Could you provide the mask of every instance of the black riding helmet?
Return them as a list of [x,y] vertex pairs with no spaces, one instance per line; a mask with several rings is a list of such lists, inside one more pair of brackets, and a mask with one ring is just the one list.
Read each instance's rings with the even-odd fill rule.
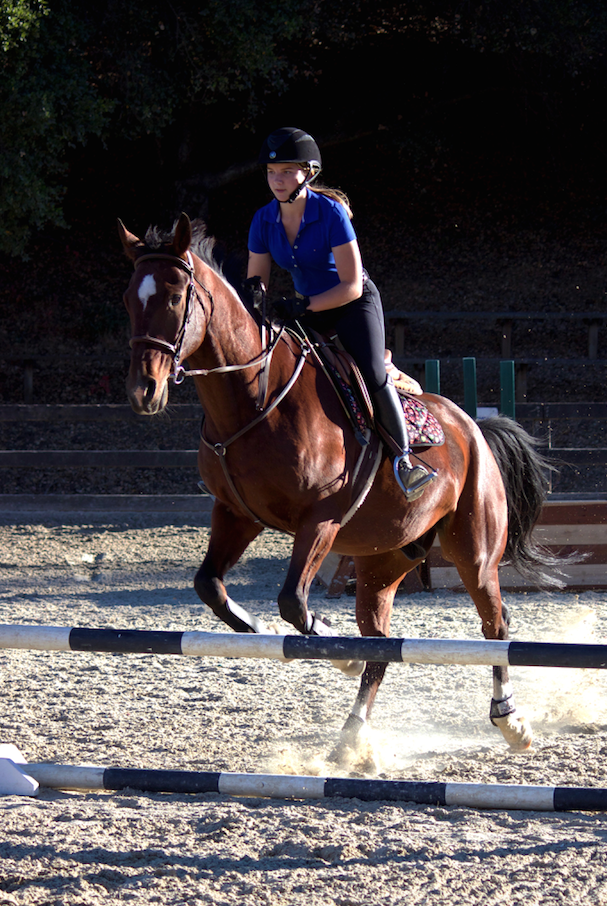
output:
[[304,183],[289,197],[289,202],[295,201],[303,188],[317,177],[321,171],[322,163],[320,152],[315,140],[307,133],[297,128],[291,127],[285,127],[271,133],[263,143],[259,156],[259,164],[265,168],[268,164],[277,163],[298,163],[306,166],[308,171]]

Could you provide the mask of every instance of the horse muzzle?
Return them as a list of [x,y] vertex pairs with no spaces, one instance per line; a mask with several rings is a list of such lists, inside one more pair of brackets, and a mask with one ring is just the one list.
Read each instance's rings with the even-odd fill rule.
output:
[[168,385],[168,375],[162,378],[146,373],[147,370],[139,369],[134,371],[133,366],[126,381],[126,389],[128,398],[132,408],[139,415],[155,415],[164,409],[168,401],[169,390]]

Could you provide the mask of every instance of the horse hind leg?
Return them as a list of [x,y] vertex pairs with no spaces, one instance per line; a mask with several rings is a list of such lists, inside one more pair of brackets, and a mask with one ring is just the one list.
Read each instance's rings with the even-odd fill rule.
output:
[[500,730],[505,740],[514,751],[523,751],[529,748],[533,740],[533,734],[530,726],[525,717],[518,712],[515,703],[512,685],[509,680],[507,667],[493,666],[493,696],[491,700],[490,715],[491,723]]
[[[482,631],[485,639],[506,641],[509,637],[507,608],[503,605],[498,576],[498,565],[503,548],[499,543],[489,544],[487,539],[500,536],[491,533],[491,518],[483,513],[482,530],[475,531],[476,521],[469,509],[465,507],[467,517],[466,526],[453,524],[439,533],[443,555],[454,563],[465,587],[475,604],[482,623]],[[517,711],[507,666],[493,666],[493,694],[490,707],[490,720],[500,730],[506,741],[513,750],[525,750],[531,745],[533,737],[532,731],[526,719]],[[481,556],[481,544],[484,549]]]
[[[516,751],[523,751],[529,748],[533,739],[532,730],[526,719],[518,713],[514,698],[513,686],[509,678],[508,668],[504,666],[493,666],[493,694],[490,706],[490,722],[499,729],[511,748]],[[508,638],[509,615],[506,605],[502,604],[502,618],[507,630],[502,641]]]
[[[533,734],[527,719],[518,711],[514,697],[514,693],[507,666],[494,666],[492,670],[493,682],[493,693],[490,706],[490,719],[492,724],[498,728],[512,750],[521,751],[528,749],[533,741]],[[482,621],[482,631],[485,639],[506,641],[509,637],[508,623],[505,618],[497,574],[497,567],[495,567],[495,577],[489,584],[493,591],[489,592],[485,583],[478,579],[472,584],[468,584],[464,576],[467,571],[458,569],[466,587],[474,601]]]

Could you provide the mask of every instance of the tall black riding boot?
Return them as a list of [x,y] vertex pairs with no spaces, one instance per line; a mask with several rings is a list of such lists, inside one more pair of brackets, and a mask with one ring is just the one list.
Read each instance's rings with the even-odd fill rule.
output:
[[412,501],[418,499],[422,494],[426,487],[438,474],[434,471],[429,472],[423,465],[412,466],[410,459],[410,451],[409,440],[406,422],[400,399],[393,383],[392,378],[388,377],[385,385],[372,394],[375,418],[385,430],[396,442],[402,451],[400,455],[395,455],[393,464],[395,477],[407,500]]

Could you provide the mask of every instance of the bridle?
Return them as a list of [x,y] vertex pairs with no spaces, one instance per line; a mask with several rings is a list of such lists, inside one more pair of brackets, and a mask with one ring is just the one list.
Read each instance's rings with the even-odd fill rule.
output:
[[169,354],[172,358],[171,377],[176,384],[181,383],[188,372],[184,369],[180,362],[183,343],[192,312],[192,298],[195,297],[200,303],[204,310],[203,302],[196,289],[195,282],[199,285],[207,296],[211,305],[211,317],[214,306],[212,295],[195,274],[193,260],[190,252],[187,251],[187,261],[176,255],[157,252],[145,254],[137,258],[134,264],[135,269],[144,261],[157,260],[167,260],[187,273],[189,277],[186,298],[184,316],[176,337],[174,343],[147,334],[132,337],[129,342],[132,349],[136,343],[143,343],[148,346]]
[[[209,369],[185,369],[181,363],[181,354],[186,332],[192,313],[192,298],[198,300],[204,312],[204,304],[195,286],[196,282],[210,301],[211,311],[207,319],[207,327],[214,313],[214,301],[211,292],[202,282],[196,274],[191,253],[186,251],[187,260],[175,255],[157,252],[140,255],[133,264],[136,269],[143,261],[158,260],[167,260],[187,273],[190,278],[187,289],[184,316],[174,343],[147,334],[132,337],[128,343],[132,349],[136,343],[142,343],[150,347],[155,348],[172,356],[172,365],[169,377],[177,384],[182,383],[186,376],[205,376],[243,370],[255,365],[264,365],[271,357],[278,341],[282,335],[284,327],[276,334],[273,330],[267,346],[258,356],[246,363],[220,366]],[[258,410],[263,405],[258,405]]]
[[[187,273],[189,278],[184,316],[174,343],[147,334],[131,337],[130,348],[139,342],[173,356],[170,376],[177,385],[187,376],[205,376],[244,370],[258,364],[261,372],[266,365],[266,375],[274,351],[285,330],[284,325],[276,332],[271,325],[269,338],[265,346],[266,331],[265,323],[262,332],[262,341],[265,347],[260,354],[246,363],[220,366],[209,369],[184,369],[180,362],[182,347],[192,311],[192,298],[196,298],[204,309],[203,302],[196,288],[196,282],[209,299],[211,310],[207,320],[207,328],[214,313],[213,295],[195,274],[192,256],[188,250],[186,260],[171,254],[156,252],[141,255],[134,263],[135,268],[144,261],[157,260],[167,260]],[[271,412],[282,402],[296,382],[312,349],[308,342],[300,338],[301,351],[294,370],[289,380],[269,406],[264,406],[267,389],[267,381],[259,380],[259,390],[256,408],[260,414],[225,442],[212,444],[204,436],[204,415],[201,427],[201,441],[218,456],[227,481],[239,504],[254,521],[260,523],[259,519],[247,506],[234,484],[226,464],[226,451],[230,445],[268,417]]]
[[[180,362],[183,342],[192,311],[192,299],[196,298],[204,309],[203,301],[198,293],[195,284],[199,285],[208,298],[211,309],[207,319],[207,328],[214,313],[214,301],[211,293],[195,273],[192,255],[187,251],[187,261],[175,255],[157,252],[141,255],[135,262],[135,268],[142,262],[152,260],[167,260],[185,271],[189,276],[184,317],[173,344],[148,334],[132,337],[130,341],[131,349],[138,342],[172,355],[171,376],[176,384],[181,383],[186,376],[205,376],[243,370],[259,364],[261,373],[265,367],[268,372],[273,353],[285,330],[284,323],[277,332],[271,324],[266,346],[267,330],[264,317],[262,331],[262,352],[247,363],[221,366],[208,369],[184,369]],[[300,350],[293,372],[287,382],[266,408],[265,401],[268,380],[262,381],[260,373],[258,398],[256,408],[259,414],[226,441],[213,443],[208,441],[204,434],[204,415],[201,426],[201,442],[217,456],[227,483],[241,509],[257,524],[266,525],[247,505],[234,483],[226,461],[227,450],[231,445],[268,417],[287,396],[297,381],[310,353],[315,351],[300,327],[298,335],[288,330],[289,336],[296,337]],[[371,485],[381,459],[381,447],[372,472],[361,493],[346,515],[344,523],[348,521],[363,501]],[[365,452],[364,447],[353,474],[357,474]]]
[[[264,322],[262,329],[262,340],[264,347],[261,353],[246,363],[218,366],[208,369],[185,369],[181,363],[181,354],[186,332],[192,313],[192,298],[197,299],[204,311],[204,304],[195,286],[196,282],[208,298],[212,310],[207,318],[207,328],[213,315],[215,306],[212,294],[195,273],[193,258],[189,250],[186,252],[187,260],[172,254],[157,252],[148,253],[138,257],[134,263],[135,268],[144,261],[157,260],[166,260],[185,271],[189,275],[184,316],[174,343],[146,334],[132,337],[129,342],[132,349],[136,343],[141,343],[169,354],[172,358],[170,377],[176,385],[182,383],[186,376],[206,376],[244,370],[256,365],[266,370],[266,381],[260,381],[260,388],[256,408],[263,413],[267,388],[267,373],[273,353],[284,332],[284,325],[276,332],[271,325],[269,337],[266,344],[267,330]],[[301,366],[310,350],[307,344],[303,344],[305,351],[301,361]],[[272,409],[284,396],[284,391],[273,404]],[[287,393],[292,385],[291,380],[286,387]],[[295,380],[299,373],[298,367]],[[269,414],[269,410],[263,414]]]

